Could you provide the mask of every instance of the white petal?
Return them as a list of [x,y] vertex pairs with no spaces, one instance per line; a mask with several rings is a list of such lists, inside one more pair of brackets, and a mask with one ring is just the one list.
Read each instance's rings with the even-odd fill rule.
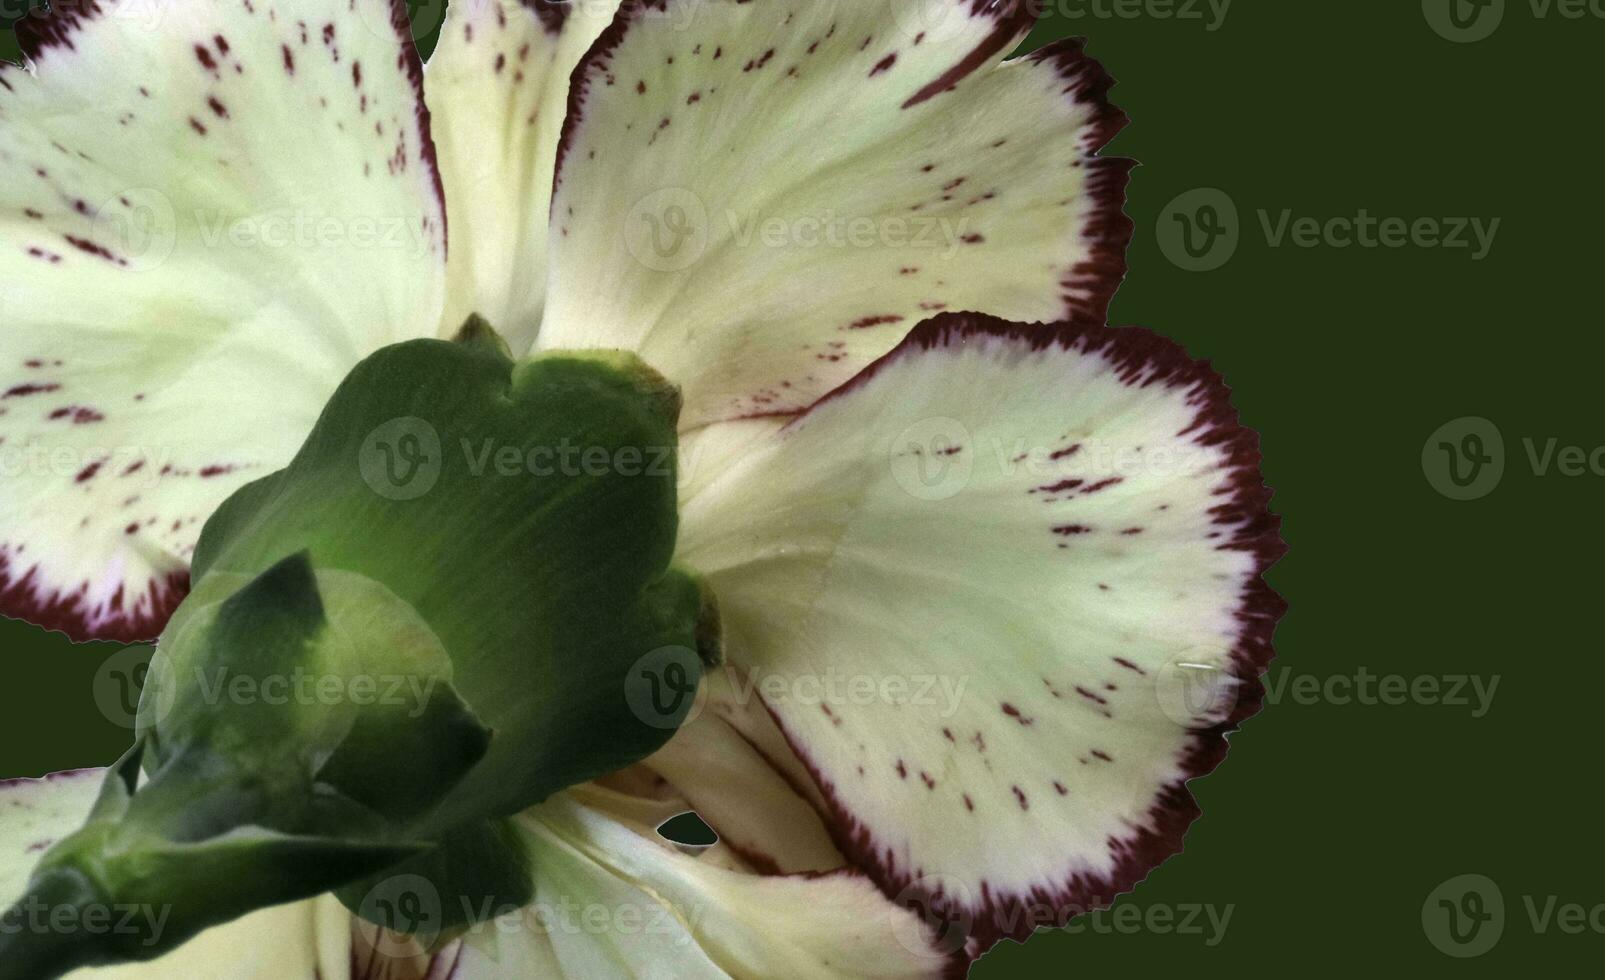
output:
[[[700,858],[684,855],[655,835],[655,820],[677,804],[587,784],[569,791],[517,818],[536,872],[534,904],[480,926],[433,958],[408,955],[409,944],[391,935],[375,949],[372,927],[356,922],[332,896],[264,910],[203,933],[161,960],[73,973],[70,977],[140,980],[182,976],[261,980],[305,977],[326,980],[517,980],[533,976],[574,978],[807,977],[917,977],[938,975],[954,964],[951,947],[941,946],[921,919],[887,901],[864,876],[854,873],[768,877],[751,874],[711,851]],[[41,779],[0,783],[0,902],[14,902],[43,849],[80,826],[98,793],[103,770],[89,770]]]
[[185,587],[188,554],[210,510],[243,482],[279,468],[299,445],[332,389],[356,361],[379,346],[436,330],[444,280],[444,211],[404,6],[388,0],[241,2],[152,6],[143,0],[111,0],[24,19],[20,34],[33,67],[0,70],[0,388],[0,462],[7,490],[0,504],[0,610],[82,638],[146,639],[156,633]]
[[[392,936],[377,954],[363,941],[372,927],[353,924],[342,906],[331,897],[264,910],[209,931],[157,962],[75,972],[72,978],[148,978],[183,976],[360,978],[485,978],[636,976],[778,975],[772,965],[796,954],[788,945],[806,940],[783,930],[771,941],[763,921],[730,921],[713,904],[727,902],[744,909],[759,901],[806,908],[818,903],[848,903],[845,910],[814,928],[840,928],[849,912],[859,919],[842,932],[814,933],[815,955],[826,959],[855,955],[854,942],[880,941],[887,948],[871,951],[878,962],[890,956],[896,966],[888,973],[840,971],[837,975],[922,976],[918,963],[944,963],[941,949],[911,954],[904,942],[923,950],[923,925],[880,898],[867,881],[845,874],[758,884],[744,862],[729,863],[713,850],[695,859],[664,853],[654,829],[666,819],[688,809],[686,802],[587,785],[571,790],[565,803],[547,805],[523,819],[532,844],[542,856],[536,906],[480,930],[465,947],[451,946],[434,959],[396,956],[404,944]],[[0,906],[18,898],[34,863],[50,844],[80,826],[98,792],[102,769],[0,784]],[[575,844],[562,842],[565,819],[585,828]],[[643,848],[644,859],[620,863],[614,856]],[[733,943],[735,950],[701,948],[704,943]],[[662,962],[678,963],[673,974],[657,972]],[[662,957],[664,942],[676,956]],[[638,880],[630,868],[647,869]]]
[[1094,156],[1125,120],[1105,99],[1112,80],[1071,41],[1002,65],[998,61],[1031,27],[1034,5],[963,0],[752,0],[670,0],[628,5],[576,70],[552,213],[551,280],[540,346],[632,348],[686,389],[685,429],[715,420],[800,410],[891,348],[915,324],[937,310],[982,309],[1017,319],[1083,319],[1100,323],[1122,274],[1131,225],[1121,212],[1129,162]]
[[[744,693],[726,671],[708,675],[703,683],[716,690],[708,709],[682,727],[667,745],[643,763],[666,778],[703,820],[719,834],[721,841],[751,866],[771,874],[833,871],[847,864],[831,840],[814,805],[764,753],[759,739],[744,734],[738,704]],[[808,781],[805,773],[795,775],[798,784]],[[790,755],[782,746],[777,755]]]
[[104,770],[86,769],[50,775],[40,780],[26,779],[0,781],[0,910],[7,908],[23,895],[33,867],[48,847],[79,828],[98,795]]
[[[80,970],[67,974],[67,980],[167,980],[178,977],[225,977],[231,980],[340,980],[351,977],[351,916],[332,895],[316,899],[262,910],[206,932],[158,960],[144,963]],[[397,980],[421,977],[422,973],[393,974]],[[373,980],[385,980],[384,974],[376,974]]]
[[519,818],[536,867],[536,904],[466,938],[460,980],[541,976],[584,978],[803,977],[916,977],[940,975],[952,962],[917,917],[889,903],[865,877],[844,871],[822,876],[772,877],[743,874],[686,855],[644,836],[604,812],[562,795]]
[[427,67],[426,86],[450,213],[449,298],[441,325],[443,335],[453,335],[471,313],[484,315],[506,337],[515,351],[528,350],[539,322],[546,289],[547,228],[556,149],[566,111],[569,75],[587,49],[611,20],[619,0],[573,4],[557,0],[451,0],[436,50]]
[[[981,947],[1109,902],[1174,851],[1197,810],[1184,782],[1215,767],[1225,752],[1225,734],[1258,708],[1272,629],[1283,607],[1259,576],[1282,550],[1259,470],[1257,436],[1241,427],[1220,378],[1168,341],[1134,328],[1024,326],[953,314],[924,324],[899,348],[700,487],[684,509],[680,562],[707,575],[719,598],[731,662],[757,674],[749,695],[773,716],[826,797],[836,843],[891,895],[932,900]],[[750,431],[723,442],[750,445]]]

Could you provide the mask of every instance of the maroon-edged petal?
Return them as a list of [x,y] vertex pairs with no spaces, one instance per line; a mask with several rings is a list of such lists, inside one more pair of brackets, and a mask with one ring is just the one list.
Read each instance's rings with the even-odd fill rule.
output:
[[74,3],[27,15],[18,30],[31,65],[0,67],[0,484],[0,611],[82,639],[140,640],[154,636],[186,590],[189,551],[211,510],[244,482],[273,471],[290,459],[334,386],[362,356],[390,342],[435,333],[442,301],[447,223],[418,62],[401,0],[280,0],[163,6],[158,17],[142,4]]
[[550,277],[539,347],[616,346],[635,350],[686,389],[685,429],[722,419],[799,411],[892,348],[914,324],[944,310],[983,309],[1015,319],[1102,322],[1124,271],[1131,224],[1121,211],[1131,162],[1097,155],[1126,119],[1107,99],[1112,80],[1073,40],[1011,62],[1001,59],[1031,27],[1034,5],[960,0],[815,4],[806,0],[633,0],[625,5],[573,73],[552,211]]
[[816,787],[836,846],[894,897],[928,909],[973,957],[995,943],[1109,904],[1180,847],[1198,810],[1186,782],[1211,771],[1226,754],[1226,736],[1260,708],[1273,631],[1285,605],[1261,577],[1285,550],[1261,473],[1258,435],[1243,426],[1220,376],[1170,341],[1143,329],[1017,323],[958,313],[923,323],[896,349],[793,420],[757,419],[714,425],[686,440],[681,563],[706,575],[719,597],[736,688],[773,719],[795,760]]

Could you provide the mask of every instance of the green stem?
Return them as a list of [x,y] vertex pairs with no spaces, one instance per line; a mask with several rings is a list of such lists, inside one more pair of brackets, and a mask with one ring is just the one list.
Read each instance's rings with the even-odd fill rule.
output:
[[0,980],[51,980],[76,969],[111,962],[113,950],[104,947],[104,930],[118,927],[118,911],[100,902],[86,880],[70,872],[55,872],[36,878],[25,895],[0,920]]

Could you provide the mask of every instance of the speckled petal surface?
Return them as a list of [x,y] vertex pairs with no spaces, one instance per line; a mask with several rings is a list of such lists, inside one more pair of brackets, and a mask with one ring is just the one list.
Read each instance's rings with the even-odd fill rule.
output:
[[821,794],[835,844],[889,893],[927,901],[964,930],[972,952],[1110,902],[1177,849],[1198,811],[1185,782],[1214,768],[1225,755],[1226,734],[1259,708],[1274,626],[1284,605],[1260,577],[1284,550],[1259,469],[1258,437],[1241,426],[1220,376],[1167,340],[1137,328],[1013,324],[974,315],[944,315],[921,325],[897,349],[787,425],[752,420],[709,427],[740,430],[708,449],[709,458],[737,460],[693,484],[684,505],[680,562],[706,575],[720,598],[731,668],[752,673],[748,699],[773,719]]
[[686,389],[685,429],[734,417],[800,410],[891,348],[918,322],[942,310],[982,310],[1016,319],[1101,321],[1124,272],[1131,223],[1121,213],[1129,162],[1096,155],[1126,120],[1106,99],[1113,80],[1072,41],[1053,45],[1025,59],[1002,61],[1033,25],[1035,4],[995,0],[630,0],[577,69],[561,146],[551,228],[551,276],[540,346],[605,346],[631,348]]
[[425,85],[447,196],[451,228],[448,301],[440,329],[443,336],[451,336],[473,312],[494,322],[516,352],[528,350],[539,324],[545,296],[548,223],[556,149],[565,116],[570,74],[590,45],[611,20],[619,0],[451,0],[437,47],[427,64]]
[[443,298],[446,222],[417,59],[400,0],[236,0],[156,6],[136,0],[99,0],[32,15],[18,26],[30,66],[0,70],[0,465],[0,611],[83,638],[143,639],[154,636],[186,588],[189,552],[212,509],[243,483],[285,464],[336,385],[357,360],[382,345],[435,331]]

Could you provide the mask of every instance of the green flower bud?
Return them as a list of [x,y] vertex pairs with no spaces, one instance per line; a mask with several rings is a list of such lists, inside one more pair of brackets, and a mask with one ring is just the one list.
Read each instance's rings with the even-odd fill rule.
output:
[[50,975],[76,966],[157,957],[205,928],[264,906],[335,890],[358,914],[382,920],[371,897],[397,876],[422,877],[444,899],[425,920],[378,922],[434,941],[475,920],[475,912],[529,901],[529,863],[504,821],[555,792],[637,762],[664,744],[689,710],[702,667],[718,656],[717,606],[700,582],[670,567],[677,527],[675,453],[679,395],[663,378],[626,353],[562,353],[514,363],[494,331],[475,317],[455,342],[419,341],[384,349],[357,366],[332,399],[289,467],[241,489],[206,524],[193,561],[194,590],[164,632],[141,702],[135,747],[111,773],[88,825],[44,855],[24,901],[169,906],[173,914],[158,937],[75,937],[72,944],[26,932],[0,937],[0,977]]

